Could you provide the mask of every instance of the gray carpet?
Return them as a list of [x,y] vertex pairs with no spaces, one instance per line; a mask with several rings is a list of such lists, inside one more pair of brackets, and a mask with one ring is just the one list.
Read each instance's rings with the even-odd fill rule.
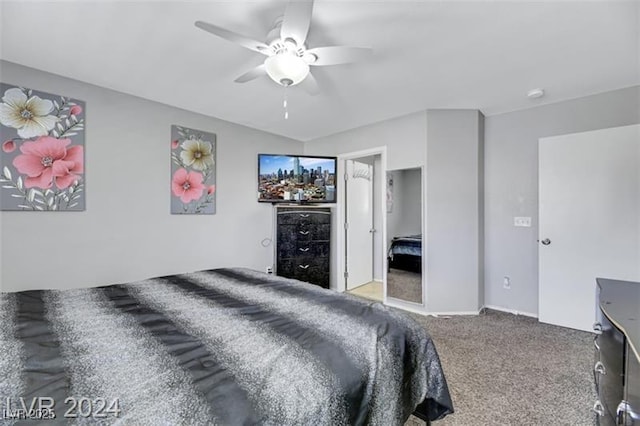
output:
[[[594,361],[593,334],[539,323],[536,319],[487,310],[481,316],[463,316],[447,319],[410,315],[428,329],[436,345],[449,386],[456,412],[440,421],[433,422],[433,426],[463,425],[468,426],[499,425],[547,425],[551,426],[568,425],[572,426],[596,424],[595,416],[590,410],[596,398],[592,372]],[[412,417],[406,425],[425,425],[422,421]]]
[[391,268],[387,275],[387,295],[394,298],[417,303],[422,303],[422,287],[421,283],[422,277],[421,273],[412,272]]

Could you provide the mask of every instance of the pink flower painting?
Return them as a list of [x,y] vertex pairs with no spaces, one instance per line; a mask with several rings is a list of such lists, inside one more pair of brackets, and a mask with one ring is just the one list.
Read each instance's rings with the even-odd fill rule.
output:
[[171,160],[172,165],[171,200],[171,213],[176,214],[215,214],[215,196],[216,192],[215,177],[216,163],[215,159],[216,145],[216,134],[174,125],[171,129]]
[[84,149],[84,102],[65,97],[0,83],[0,140],[4,140],[0,154],[0,199],[3,210],[84,210],[84,174],[85,170]]
[[71,139],[59,139],[46,136],[38,138],[34,141],[28,141],[23,143],[20,148],[22,154],[14,158],[13,164],[17,171],[27,176],[23,183],[26,188],[35,188],[46,189],[51,188],[54,182],[59,189],[65,189],[80,178],[77,174],[83,173],[83,146],[68,147],[71,143]]
[[80,175],[84,173],[84,150],[83,146],[72,146],[67,149],[66,157],[60,162],[60,166],[56,169],[58,174],[55,177],[55,184],[57,188],[62,189],[68,188],[80,179]]
[[201,197],[205,187],[202,180],[203,178],[202,174],[198,172],[188,172],[183,168],[176,171],[172,180],[172,191],[175,196],[179,197],[183,203],[189,203],[200,198]]

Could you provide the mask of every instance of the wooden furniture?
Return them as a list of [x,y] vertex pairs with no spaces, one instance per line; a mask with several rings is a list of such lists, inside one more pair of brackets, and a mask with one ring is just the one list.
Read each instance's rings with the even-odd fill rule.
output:
[[331,209],[324,207],[286,207],[276,206],[276,275],[296,279],[318,285],[324,288],[330,288],[330,246],[331,224]]
[[594,376],[598,398],[592,409],[597,412],[600,425],[640,425],[640,283],[597,278],[598,321],[593,325],[597,334],[594,340],[595,352]]

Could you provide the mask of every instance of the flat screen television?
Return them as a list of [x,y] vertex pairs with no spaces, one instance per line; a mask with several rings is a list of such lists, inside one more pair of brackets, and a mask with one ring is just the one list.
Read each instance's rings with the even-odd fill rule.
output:
[[292,155],[258,154],[258,202],[311,203],[336,203],[336,175],[337,157]]

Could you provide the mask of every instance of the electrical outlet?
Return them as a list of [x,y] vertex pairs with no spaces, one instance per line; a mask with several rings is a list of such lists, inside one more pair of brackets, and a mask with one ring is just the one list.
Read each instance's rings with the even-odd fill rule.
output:
[[503,279],[503,288],[506,289],[510,290],[511,288],[510,278],[507,276],[506,275]]
[[273,274],[273,270],[272,266],[267,266],[266,269],[266,273],[269,274]]

